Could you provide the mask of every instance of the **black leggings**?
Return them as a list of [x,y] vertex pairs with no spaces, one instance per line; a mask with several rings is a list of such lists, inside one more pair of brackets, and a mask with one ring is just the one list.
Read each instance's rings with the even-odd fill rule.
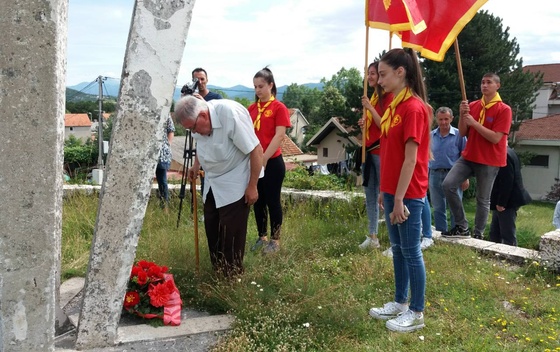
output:
[[268,216],[270,216],[271,232],[271,238],[275,240],[279,240],[283,216],[281,201],[281,190],[286,170],[282,155],[269,159],[266,166],[264,177],[260,178],[257,185],[259,198],[254,205],[254,211],[259,238],[267,235],[267,224]]

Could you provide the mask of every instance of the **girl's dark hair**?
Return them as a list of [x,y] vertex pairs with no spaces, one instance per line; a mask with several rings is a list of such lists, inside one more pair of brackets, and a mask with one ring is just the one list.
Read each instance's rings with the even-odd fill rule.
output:
[[[260,70],[255,74],[254,78],[263,78],[266,83],[270,84],[272,83],[273,85],[271,90],[272,96],[276,97],[277,93],[277,89],[273,74],[272,73],[268,66]],[[255,102],[257,102],[259,98],[255,95]]]
[[380,61],[381,61],[395,69],[402,66],[406,71],[406,76],[405,78],[407,86],[427,104],[427,95],[422,72],[416,52],[409,48],[401,49],[403,48],[396,48],[390,50],[381,57]]
[[413,93],[422,99],[428,111],[427,123],[428,134],[430,130],[430,123],[433,119],[433,107],[428,102],[427,97],[427,93],[422,72],[416,52],[409,48],[401,49],[403,48],[396,48],[390,50],[381,57],[380,61],[390,66],[394,69],[402,66],[406,72],[405,80],[408,87],[412,89]]
[[[384,101],[383,103],[385,93],[383,90],[383,88],[378,84],[376,84],[375,88],[374,88],[379,98],[378,97],[378,102],[380,106],[384,106]],[[374,67],[378,74],[379,70],[379,60],[377,60],[368,65],[368,71],[373,67]]]

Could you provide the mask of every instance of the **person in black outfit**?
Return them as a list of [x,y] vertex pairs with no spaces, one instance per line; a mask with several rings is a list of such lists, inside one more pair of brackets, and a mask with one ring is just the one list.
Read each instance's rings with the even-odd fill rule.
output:
[[513,246],[517,246],[516,231],[516,223],[517,212],[520,207],[530,202],[531,198],[523,185],[520,162],[518,157],[514,150],[508,146],[507,149],[507,165],[500,168],[494,182],[491,194],[491,201],[492,219],[490,229],[490,241],[497,243],[501,243]]

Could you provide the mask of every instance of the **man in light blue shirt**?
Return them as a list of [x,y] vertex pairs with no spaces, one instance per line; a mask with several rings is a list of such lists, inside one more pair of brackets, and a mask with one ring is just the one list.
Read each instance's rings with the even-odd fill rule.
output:
[[258,198],[257,184],[263,163],[263,150],[255,133],[251,118],[246,108],[233,100],[221,99],[207,102],[193,96],[185,96],[176,104],[175,113],[176,121],[192,132],[197,144],[197,153],[193,165],[188,171],[188,180],[195,180],[201,165],[205,171],[205,185],[203,193],[205,230],[213,269],[227,277],[242,273],[248,219],[250,208]]
[[[447,204],[442,185],[443,181],[454,164],[459,158],[465,147],[467,138],[460,136],[459,130],[451,125],[453,118],[453,111],[448,107],[441,107],[437,109],[435,117],[438,127],[431,131],[431,151],[433,156],[429,163],[429,186],[430,200],[433,207],[435,227],[437,231],[444,232],[448,232],[447,215]],[[462,194],[469,186],[468,178],[458,190],[459,195],[462,199]],[[453,215],[450,211],[451,217],[451,228],[455,227]]]

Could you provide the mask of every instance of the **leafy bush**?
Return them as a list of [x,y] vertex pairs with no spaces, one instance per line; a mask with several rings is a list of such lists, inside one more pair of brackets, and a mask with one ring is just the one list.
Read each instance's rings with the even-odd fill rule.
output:
[[549,201],[556,202],[560,200],[560,182],[558,182],[552,186],[550,191],[547,194],[545,198],[545,199]]
[[348,190],[352,188],[352,176],[345,177],[341,177],[331,174],[327,175],[317,174],[310,175],[305,167],[300,165],[295,168],[287,172],[283,184],[284,187],[297,189],[312,190]]

